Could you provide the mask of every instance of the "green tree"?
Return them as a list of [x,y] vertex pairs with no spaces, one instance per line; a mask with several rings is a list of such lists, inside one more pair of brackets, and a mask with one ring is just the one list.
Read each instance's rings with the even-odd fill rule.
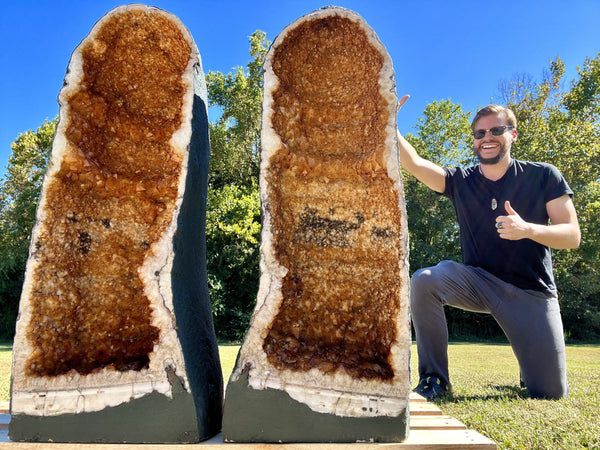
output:
[[19,135],[11,146],[12,153],[9,159],[5,175],[0,183],[0,256],[0,326],[0,338],[12,338],[27,258],[32,228],[35,222],[35,213],[54,133],[58,119],[51,121],[45,121],[35,132],[31,130]]
[[209,106],[219,108],[221,115],[215,123],[210,122],[211,153],[207,218],[207,259],[209,286],[217,336],[224,339],[241,339],[246,331],[254,306],[258,289],[259,271],[260,203],[258,184],[260,157],[261,110],[263,94],[263,64],[269,45],[264,32],[257,31],[249,37],[251,58],[245,70],[239,66],[233,73],[208,72],[207,78]]
[[219,190],[209,190],[206,233],[207,237],[207,255],[208,277],[213,315],[218,336],[223,339],[238,340],[244,336],[254,306],[258,286],[259,270],[260,206],[258,190],[227,185]]
[[209,184],[216,189],[228,184],[251,186],[257,184],[260,164],[260,145],[261,111],[263,92],[263,71],[262,67],[269,45],[264,32],[257,30],[249,38],[251,59],[245,71],[242,67],[237,67],[233,73],[226,74],[210,71],[207,76],[209,107],[219,107],[221,114],[218,120],[210,125],[211,149],[210,174]]

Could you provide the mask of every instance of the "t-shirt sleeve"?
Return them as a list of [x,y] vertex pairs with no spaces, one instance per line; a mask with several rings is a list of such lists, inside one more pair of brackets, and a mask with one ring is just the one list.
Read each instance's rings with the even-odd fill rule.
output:
[[445,188],[443,192],[438,194],[451,198],[453,197],[455,186],[453,180],[453,178],[456,173],[458,169],[457,167],[452,168],[444,167],[445,175]]
[[573,196],[573,192],[563,176],[557,168],[551,164],[546,164],[546,178],[545,201],[546,203],[550,201],[565,195]]

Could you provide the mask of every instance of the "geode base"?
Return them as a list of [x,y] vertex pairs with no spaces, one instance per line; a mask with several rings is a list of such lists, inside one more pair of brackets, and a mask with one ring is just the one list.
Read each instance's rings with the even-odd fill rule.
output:
[[89,413],[69,414],[47,417],[18,414],[11,417],[10,428],[10,438],[15,441],[44,442],[116,443],[194,443],[199,441],[199,426],[192,395],[181,388],[170,398],[160,394],[154,393],[119,406]]
[[312,411],[308,406],[293,399],[284,390],[272,389],[257,390],[248,385],[248,372],[244,371],[238,379],[228,383],[223,421],[223,438],[224,442],[303,443],[333,443],[379,442],[384,443],[402,442],[406,439],[409,426],[409,409],[405,409],[396,417],[379,416],[375,417],[345,417]]

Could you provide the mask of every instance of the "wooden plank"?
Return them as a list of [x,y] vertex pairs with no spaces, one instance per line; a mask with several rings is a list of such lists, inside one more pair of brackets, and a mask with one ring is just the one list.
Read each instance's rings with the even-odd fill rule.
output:
[[0,401],[0,414],[9,414],[10,405],[8,401]]
[[414,402],[426,402],[427,400],[427,399],[419,394],[416,393],[411,391],[409,397],[409,399],[411,404]]
[[456,450],[463,449],[497,449],[496,444],[488,438],[473,430],[411,430],[409,437],[404,443],[400,444],[398,448],[402,450],[411,449],[420,449],[418,450],[431,449]]
[[459,429],[467,429],[467,427],[460,421],[449,416],[411,416],[410,421],[410,428],[411,432],[414,430]]
[[[220,442],[220,435],[208,441],[197,444],[118,444],[119,450],[189,450],[194,447],[204,450],[222,450],[228,448],[232,450],[272,450],[276,448],[282,450],[342,450],[346,449],[359,450],[423,450],[427,449],[450,450],[458,449],[475,450],[483,449],[489,450],[498,448],[494,442],[482,435],[472,430],[411,430],[409,437],[404,443],[386,443],[326,444],[236,444]],[[111,447],[104,444],[91,444],[65,443],[59,444],[15,442],[0,442],[0,450],[40,450],[49,448],[49,444],[54,450],[103,450]]]
[[[344,449],[361,450],[434,450],[438,449],[449,450],[489,450],[496,449],[496,444],[478,433],[471,430],[454,430],[432,431],[417,430],[411,433],[410,437],[403,443],[380,444],[372,443],[340,444],[231,444],[216,443],[184,444],[118,444],[119,450],[188,450],[192,447],[204,450],[222,450],[226,448],[233,450],[271,450],[275,448],[283,450],[340,450]],[[105,444],[80,444],[76,443],[60,444],[36,443],[0,443],[0,450],[38,450],[50,448],[57,450],[103,450],[110,447]]]
[[[489,450],[498,448],[494,442],[473,430],[461,429],[446,429],[424,430],[411,428],[409,437],[404,443],[367,443],[345,444],[328,443],[308,444],[241,444],[223,443],[220,434],[207,441],[197,444],[118,444],[119,450],[189,450],[194,447],[204,450],[222,450],[228,448],[232,450],[272,450],[276,447],[281,450],[343,450],[347,449],[358,450],[452,450],[456,449],[477,450],[482,449]],[[49,443],[5,442],[0,442],[0,450],[40,450],[48,448]],[[104,444],[69,443],[57,443],[50,446],[56,450],[81,450],[86,449],[103,450],[111,447]]]
[[442,412],[440,408],[434,404],[429,402],[410,402],[410,414],[412,418],[412,416],[433,415],[442,415]]

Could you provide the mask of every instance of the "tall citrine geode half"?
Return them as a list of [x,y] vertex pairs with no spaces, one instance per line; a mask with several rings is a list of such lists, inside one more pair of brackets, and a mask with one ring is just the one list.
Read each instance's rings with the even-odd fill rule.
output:
[[190,34],[178,18],[161,10],[141,5],[117,7],[100,19],[73,53],[59,98],[60,118],[36,216],[17,325],[13,357],[10,436],[12,440],[66,442],[196,442],[219,433],[222,413],[222,377],[211,313],[206,276],[204,223],[209,150],[206,89],[199,53]]
[[262,140],[261,195],[263,214],[260,285],[254,314],[226,393],[223,434],[226,441],[269,442],[347,442],[364,441],[395,442],[405,439],[408,429],[410,329],[408,315],[408,234],[396,131],[397,98],[391,59],[376,35],[360,16],[343,8],[329,7],[307,14],[284,29],[271,46],[265,64]]

